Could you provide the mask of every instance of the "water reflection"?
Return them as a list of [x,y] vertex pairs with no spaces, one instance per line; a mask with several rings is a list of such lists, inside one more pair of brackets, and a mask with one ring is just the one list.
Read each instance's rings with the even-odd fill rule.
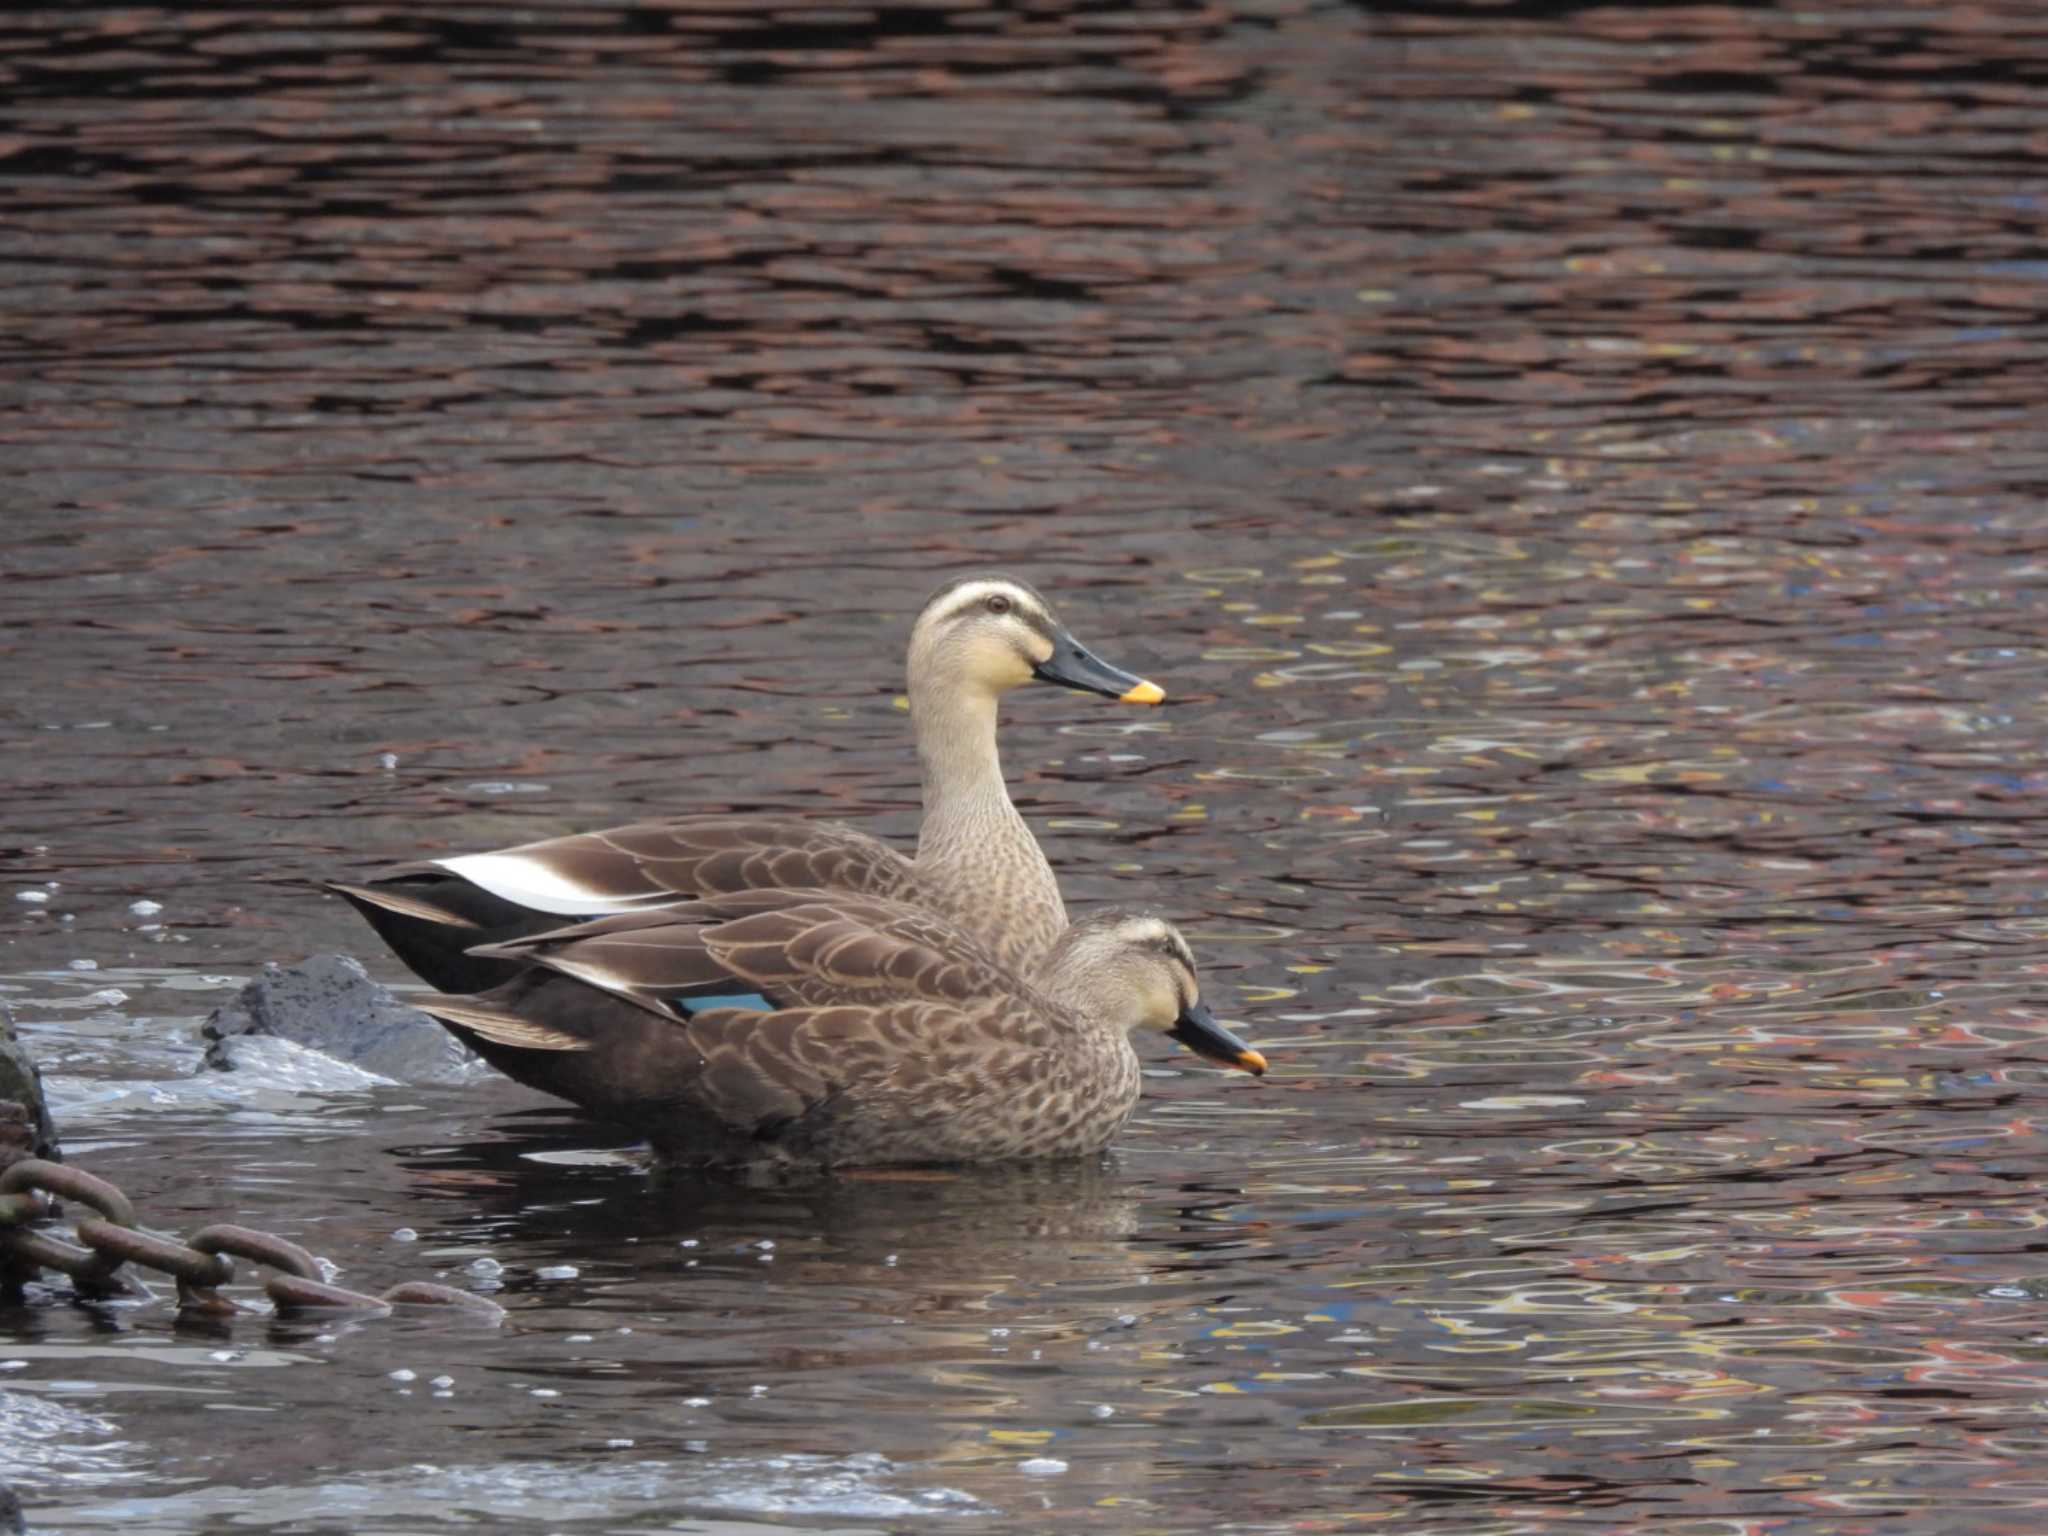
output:
[[[458,1090],[386,1090],[345,1103],[346,1135],[281,1142],[263,1110],[232,1103],[214,1127],[166,1094],[153,1136],[138,1095],[104,1115],[74,1103],[73,1122],[120,1133],[89,1150],[158,1208],[216,1211],[231,1199],[343,1260],[348,1282],[488,1274],[513,1312],[504,1330],[452,1330],[421,1319],[327,1325],[240,1323],[184,1350],[161,1309],[119,1309],[93,1343],[47,1308],[19,1314],[9,1382],[26,1400],[84,1372],[116,1444],[132,1420],[171,1466],[217,1459],[217,1430],[151,1415],[147,1388],[311,1420],[369,1405],[405,1421],[403,1442],[360,1451],[347,1482],[312,1482],[288,1460],[242,1491],[120,1501],[151,1529],[175,1529],[219,1503],[260,1521],[266,1483],[362,1507],[369,1528],[402,1528],[419,1507],[390,1481],[398,1465],[434,1464],[486,1502],[513,1498],[518,1473],[474,1454],[479,1429],[594,1457],[590,1497],[617,1515],[647,1498],[747,1518],[1058,1509],[1112,1531],[1229,1494],[1251,1445],[1298,1498],[1412,1513],[1481,1498],[1525,1512],[1660,1504],[1744,1467],[1774,1488],[1821,1488],[1844,1458],[1873,1483],[1906,1467],[2000,1467],[2039,1383],[2026,1333],[2048,1324],[2026,1250],[2041,1223],[2009,1176],[2034,1165],[2003,1116],[1881,1082],[1859,1114],[1853,1083],[1823,1073],[1846,1102],[1788,1134],[1769,1040],[1644,1049],[1666,1015],[1582,1015],[1605,973],[1563,955],[1471,972],[1526,983],[1478,993],[1500,1015],[1445,1020],[1446,993],[1413,983],[1386,988],[1371,1022],[1297,1020],[1310,1044],[1361,1039],[1401,1069],[1361,1081],[1307,1069],[1243,1105],[1208,1078],[1162,1077],[1119,1158],[1101,1167],[907,1174],[763,1191],[649,1171],[561,1113],[492,1109]],[[1943,1435],[1957,1400],[1987,1429],[1968,1459],[1896,1460],[1900,1439]],[[1840,966],[1758,966],[1775,999],[1840,996]],[[16,979],[33,1034],[62,1029],[68,976]],[[1717,986],[1738,967],[1708,963],[1613,979],[1677,993]],[[1463,1037],[1543,1047],[1503,1078],[1490,1058],[1440,1048]],[[161,972],[98,976],[149,1004]],[[176,1174],[120,1144],[129,1135],[180,1152]],[[309,1176],[352,1192],[342,1208],[305,1197]],[[1733,1050],[1745,1078],[1713,1088],[1715,1053]],[[1882,991],[1848,993],[1862,1019],[1886,1016]],[[1317,1111],[1269,1113],[1268,1098],[1304,1093]],[[86,1501],[64,1512],[87,1529],[115,1510]],[[1342,969],[1301,976],[1310,993],[1346,984]],[[248,1370],[281,1359],[321,1360],[321,1370]]]

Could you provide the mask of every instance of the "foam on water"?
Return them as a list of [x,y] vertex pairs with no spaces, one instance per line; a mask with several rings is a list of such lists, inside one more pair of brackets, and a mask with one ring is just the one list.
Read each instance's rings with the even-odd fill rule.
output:
[[[881,1536],[884,1527],[816,1526],[820,1518],[897,1521],[989,1516],[998,1512],[964,1492],[939,1486],[908,1495],[888,1488],[899,1471],[885,1456],[865,1454],[841,1458],[800,1455],[755,1459],[708,1456],[681,1461],[530,1463],[455,1467],[416,1465],[373,1476],[251,1489],[209,1487],[167,1496],[122,1498],[58,1506],[36,1513],[57,1529],[120,1529],[141,1536],[170,1536],[213,1524],[264,1527],[290,1508],[307,1509],[366,1533],[414,1530],[420,1520],[440,1522],[451,1509],[503,1529],[546,1529],[682,1509],[750,1515],[743,1529],[754,1536],[798,1528],[814,1536]],[[803,1527],[781,1527],[774,1517],[802,1519]],[[692,1520],[692,1532],[721,1529]]]

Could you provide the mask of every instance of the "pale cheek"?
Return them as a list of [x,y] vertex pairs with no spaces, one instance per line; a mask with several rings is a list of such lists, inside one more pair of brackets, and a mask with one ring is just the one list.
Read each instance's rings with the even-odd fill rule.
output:
[[1027,658],[1008,646],[1003,646],[999,655],[991,664],[990,671],[1006,687],[1019,686],[1033,677],[1033,664]]
[[1013,685],[1021,671],[1026,673],[1020,659],[1010,646],[983,635],[977,635],[972,642],[971,667],[973,675],[987,684],[1000,688]]

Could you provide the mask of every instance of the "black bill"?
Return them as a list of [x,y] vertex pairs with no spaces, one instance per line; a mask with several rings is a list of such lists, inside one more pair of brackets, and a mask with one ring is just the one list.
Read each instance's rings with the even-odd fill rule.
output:
[[1164,691],[1155,684],[1103,661],[1085,648],[1063,629],[1054,633],[1052,654],[1034,668],[1035,677],[1062,686],[1103,694],[1127,703],[1156,704],[1165,698]]
[[1267,1069],[1266,1057],[1248,1046],[1221,1024],[1204,1005],[1196,1003],[1183,1010],[1169,1035],[1199,1056],[1262,1077]]

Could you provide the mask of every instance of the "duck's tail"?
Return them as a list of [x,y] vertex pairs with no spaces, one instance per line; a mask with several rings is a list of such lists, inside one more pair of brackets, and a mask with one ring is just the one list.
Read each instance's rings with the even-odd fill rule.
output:
[[531,911],[504,900],[459,877],[440,870],[428,869],[366,884],[330,882],[324,887],[350,902],[389,947],[416,975],[441,992],[468,994],[488,991],[509,981],[525,967],[517,958],[471,955],[470,949],[487,943],[502,942],[562,925],[565,918]]

